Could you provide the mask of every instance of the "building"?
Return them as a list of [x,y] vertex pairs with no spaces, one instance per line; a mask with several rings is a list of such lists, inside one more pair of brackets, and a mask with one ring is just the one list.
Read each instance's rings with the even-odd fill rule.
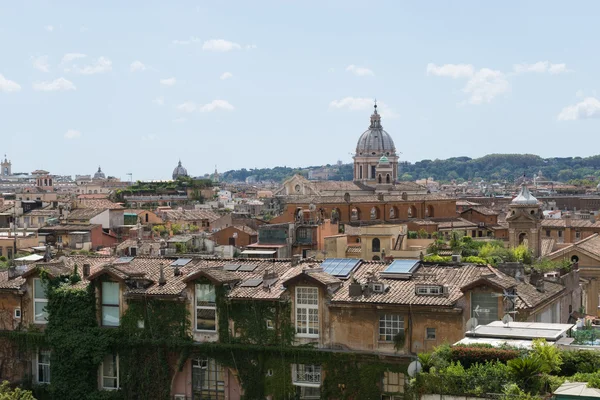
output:
[[[517,321],[528,321],[567,322],[570,308],[577,308],[580,288],[567,282],[579,282],[576,269],[556,280],[544,280],[544,287],[511,265],[500,268],[463,264],[448,266],[422,264],[417,260],[398,260],[391,263],[354,260],[326,260],[322,263],[293,263],[289,260],[211,260],[195,258],[67,256],[58,260],[6,271],[0,275],[0,324],[4,346],[0,356],[0,372],[4,378],[16,382],[30,379],[37,384],[59,385],[65,379],[81,380],[91,375],[98,390],[134,391],[136,379],[119,379],[120,376],[139,377],[142,373],[165,386],[157,386],[175,398],[206,398],[221,399],[260,398],[272,395],[305,399],[316,398],[344,385],[350,398],[367,398],[348,381],[347,367],[360,376],[372,367],[374,372],[366,384],[370,394],[402,396],[407,365],[419,353],[429,351],[440,344],[458,342],[469,329],[468,321],[476,317],[481,326],[498,320],[511,310],[517,310]],[[55,350],[66,364],[72,362],[90,346],[83,340],[75,341],[67,349],[41,345],[45,329],[78,329],[77,323],[87,317],[86,304],[95,316],[95,324],[84,328],[99,335],[92,351],[106,351],[103,360],[97,364],[73,365],[64,374],[50,375]],[[81,280],[62,284],[71,288],[60,292],[65,296],[91,294],[96,301],[78,304],[77,313],[65,318],[62,326],[47,324],[58,308],[53,307],[40,272],[63,281],[77,268]],[[153,358],[166,347],[174,349],[173,356],[139,367],[140,357]],[[38,338],[24,351],[19,351],[19,343],[10,340],[31,334]],[[100,350],[104,330],[110,330],[118,340]],[[168,367],[172,373],[162,377],[155,368]],[[186,324],[170,331],[168,322]],[[131,343],[144,344],[131,354]],[[62,314],[69,303],[60,298]]]
[[11,161],[8,160],[5,153],[4,158],[4,159],[0,164],[0,176],[5,177],[11,176],[12,174],[12,168],[11,170],[12,165]]
[[509,245],[514,248],[524,243],[531,250],[534,257],[538,257],[542,255],[541,240],[541,234],[543,215],[538,201],[529,191],[526,185],[523,184],[519,195],[512,200],[509,206],[509,213],[506,219],[509,230]]
[[178,164],[173,171],[172,176],[173,180],[177,180],[180,177],[187,177],[189,176],[187,170],[182,165],[181,160],[179,160]]
[[212,237],[218,245],[230,245],[243,248],[258,241],[258,232],[250,227],[243,225],[237,225],[235,226],[230,226],[213,233]]

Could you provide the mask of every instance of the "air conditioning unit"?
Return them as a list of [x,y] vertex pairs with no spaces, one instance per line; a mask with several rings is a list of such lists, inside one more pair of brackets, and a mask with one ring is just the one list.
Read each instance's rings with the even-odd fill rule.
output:
[[174,400],[187,400],[186,395],[182,394],[178,394],[174,395]]
[[452,256],[452,262],[461,262],[461,255],[455,254],[453,255]]

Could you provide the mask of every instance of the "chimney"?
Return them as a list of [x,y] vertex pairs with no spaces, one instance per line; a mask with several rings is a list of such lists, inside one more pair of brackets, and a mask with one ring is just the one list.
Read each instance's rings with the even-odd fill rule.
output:
[[83,266],[83,275],[85,278],[89,277],[90,273],[91,265],[88,263],[84,263]]
[[164,264],[161,264],[160,269],[160,274],[158,283],[162,286],[166,284],[166,279],[164,273]]
[[8,280],[13,279],[19,276],[19,275],[15,266],[10,266],[8,269]]
[[362,296],[363,294],[362,286],[359,282],[354,281],[350,283],[349,288],[349,296],[354,297]]
[[292,255],[291,266],[294,267],[300,264],[302,257],[300,254]]
[[174,276],[180,276],[181,274],[181,272],[178,266],[177,265],[174,269]]
[[539,281],[542,281],[542,286],[543,284],[543,274],[536,270],[532,268],[530,275],[529,283],[537,288],[538,286]]

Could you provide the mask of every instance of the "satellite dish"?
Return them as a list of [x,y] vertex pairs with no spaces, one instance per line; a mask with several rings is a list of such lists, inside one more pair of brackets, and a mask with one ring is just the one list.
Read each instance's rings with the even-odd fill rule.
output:
[[416,374],[421,372],[422,370],[422,364],[417,360],[413,360],[409,365],[407,369],[408,374],[411,378],[416,376]]
[[514,321],[514,320],[511,315],[507,314],[505,314],[502,319],[502,322],[506,325],[508,326],[509,323]]
[[478,325],[478,321],[477,319],[473,317],[474,318],[469,319],[466,324],[466,330],[469,331],[475,330]]
[[311,203],[310,205],[309,203],[309,207],[308,207],[310,211],[315,211],[316,209],[316,205]]

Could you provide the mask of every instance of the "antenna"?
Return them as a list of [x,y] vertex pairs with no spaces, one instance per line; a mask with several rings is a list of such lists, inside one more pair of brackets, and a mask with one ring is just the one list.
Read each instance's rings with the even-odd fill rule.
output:
[[466,324],[466,329],[467,331],[471,331],[476,329],[478,325],[478,321],[477,318],[473,317],[474,318],[469,319]]

